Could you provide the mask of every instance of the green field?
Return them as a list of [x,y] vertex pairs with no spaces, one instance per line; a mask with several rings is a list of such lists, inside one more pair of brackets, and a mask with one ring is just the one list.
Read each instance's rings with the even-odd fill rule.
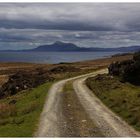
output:
[[37,124],[38,124],[40,114],[42,111],[43,107],[46,97],[48,90],[52,83],[50,82],[51,83],[46,83],[33,89],[27,91],[23,91],[13,96],[9,97],[5,99],[0,100],[0,137],[29,137],[33,136],[34,133],[37,128]]
[[135,128],[135,129],[140,131],[140,86],[136,86],[129,83],[124,83],[120,82],[117,78],[114,78],[109,76],[103,75],[105,76],[92,77],[87,79],[86,82],[87,86],[93,91],[95,95],[101,99],[105,105],[106,105],[110,108],[117,114],[123,118],[127,122]]

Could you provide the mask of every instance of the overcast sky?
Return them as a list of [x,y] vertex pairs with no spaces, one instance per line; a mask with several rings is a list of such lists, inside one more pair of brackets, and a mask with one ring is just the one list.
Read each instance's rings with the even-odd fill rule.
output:
[[138,3],[104,3],[66,3],[47,3],[33,4],[29,3],[15,4],[16,3],[2,4],[1,2],[0,7],[0,49],[27,49],[35,47],[44,44],[48,44],[52,43],[56,41],[61,41],[74,43],[82,47],[115,47],[135,45],[140,45],[140,4]]

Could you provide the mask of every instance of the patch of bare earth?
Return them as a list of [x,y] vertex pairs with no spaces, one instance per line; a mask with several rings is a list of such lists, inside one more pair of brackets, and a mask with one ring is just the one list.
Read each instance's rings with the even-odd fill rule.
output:
[[72,88],[72,83],[70,82],[68,82],[64,88],[64,90],[62,94],[62,111],[64,118],[65,119],[61,120],[63,125],[62,124],[61,132],[62,130],[61,135],[65,137],[65,136],[70,137],[101,137],[103,136],[101,132],[99,130],[95,125],[94,123],[89,117],[86,113],[84,109],[80,103],[77,97],[77,96]]

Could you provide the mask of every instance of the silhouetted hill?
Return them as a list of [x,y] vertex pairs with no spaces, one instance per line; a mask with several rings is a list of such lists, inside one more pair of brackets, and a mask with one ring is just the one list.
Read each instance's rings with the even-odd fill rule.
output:
[[89,51],[98,52],[107,52],[111,51],[109,52],[115,51],[128,53],[126,52],[135,52],[140,51],[140,46],[131,46],[127,47],[111,48],[100,48],[94,47],[86,48],[80,47],[72,43],[66,43],[58,41],[54,43],[49,45],[42,45],[37,47],[37,48],[26,50],[4,50],[2,51],[13,52],[31,52],[29,51],[38,52],[91,52]]
[[34,49],[31,50],[36,51],[54,51],[58,52],[61,51],[59,52],[68,51],[76,51],[87,50],[85,48],[81,48],[75,45],[76,44],[69,43],[65,43],[58,41],[53,44],[47,45],[43,45],[38,47]]
[[86,52],[93,51],[97,52],[98,51],[103,52],[108,51],[106,52],[111,51],[126,52],[135,52],[140,50],[140,46],[131,46],[127,47],[111,48],[96,48],[98,47],[94,48],[93,47],[91,48],[86,48],[80,47],[72,43],[66,43],[58,41],[53,44],[47,45],[43,45],[31,50],[32,51],[46,51],[51,52],[49,51],[55,52],[53,51],[58,52],[68,52],[72,51],[75,52],[73,51]]
[[127,52],[135,52],[140,51],[140,46],[128,46],[130,47],[125,47],[115,48],[116,51]]

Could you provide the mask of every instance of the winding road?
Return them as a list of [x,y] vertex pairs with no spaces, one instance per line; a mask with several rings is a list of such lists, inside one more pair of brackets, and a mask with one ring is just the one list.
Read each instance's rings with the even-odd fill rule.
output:
[[[79,103],[83,108],[84,109],[83,113],[86,113],[90,119],[90,123],[92,121],[97,127],[102,134],[101,136],[110,137],[136,137],[140,136],[140,134],[137,132],[119,117],[110,110],[92,93],[86,86],[84,82],[88,77],[92,76],[96,76],[98,74],[108,73],[107,69],[103,69],[92,73],[86,74],[72,78],[60,81],[56,83],[51,87],[46,100],[42,114],[41,114],[39,126],[37,132],[35,133],[35,137],[67,137],[71,136],[73,137],[76,135],[69,135],[64,131],[69,127],[65,120],[67,119],[64,114],[62,102],[63,94],[64,96],[63,89],[64,86],[67,82],[72,81],[73,83],[73,88],[77,97]],[[87,120],[81,120],[84,122]],[[93,135],[89,135],[89,137],[91,136]],[[78,135],[81,136],[83,135]]]

